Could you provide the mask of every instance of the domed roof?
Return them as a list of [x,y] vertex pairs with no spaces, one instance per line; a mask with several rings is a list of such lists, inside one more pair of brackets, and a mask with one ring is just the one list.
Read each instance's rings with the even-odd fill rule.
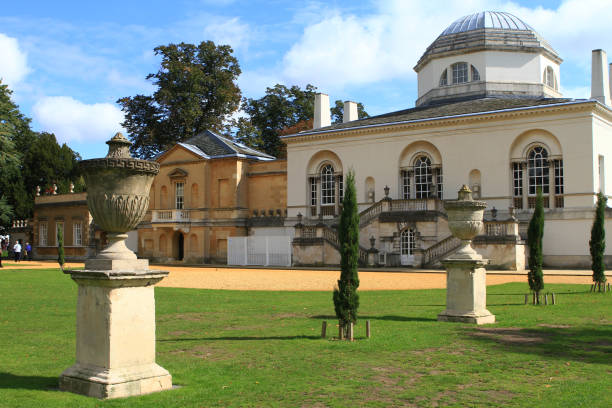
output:
[[507,12],[484,11],[461,17],[448,26],[428,48],[419,60],[414,69],[418,72],[428,62],[433,58],[442,57],[455,54],[487,50],[516,51],[523,52],[542,53],[558,63],[563,62],[556,52],[534,29],[517,17]]
[[447,29],[443,31],[441,35],[454,34],[478,29],[487,28],[513,30],[527,30],[536,31],[517,17],[509,13],[505,12],[484,11],[465,16],[458,19],[450,25]]

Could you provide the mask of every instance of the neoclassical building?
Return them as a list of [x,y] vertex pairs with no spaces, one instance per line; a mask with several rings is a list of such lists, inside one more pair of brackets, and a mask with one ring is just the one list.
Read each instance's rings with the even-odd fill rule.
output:
[[[418,76],[416,107],[356,121],[354,102],[346,102],[344,123],[331,125],[329,114],[329,96],[318,94],[316,99],[314,129],[283,137],[287,147],[287,204],[289,219],[300,220],[301,231],[294,242],[294,263],[332,263],[338,260],[332,249],[312,249],[316,242],[327,241],[333,247],[334,233],[343,193],[343,181],[348,169],[354,170],[361,217],[361,243],[363,251],[373,248],[378,251],[379,260],[387,264],[431,265],[456,248],[448,228],[442,200],[455,199],[462,184],[468,184],[476,197],[488,203],[486,232],[476,242],[488,257],[501,259],[500,264],[506,264],[509,250],[517,268],[524,263],[523,241],[539,189],[544,195],[545,210],[544,261],[549,266],[586,266],[590,265],[588,244],[596,194],[612,192],[612,174],[606,164],[612,157],[612,116],[608,65],[603,50],[593,50],[592,96],[589,100],[564,98],[560,92],[562,58],[533,28],[509,13],[482,12],[460,18],[445,29],[425,51],[414,68]],[[607,254],[612,256],[612,245],[608,245]]]
[[242,237],[250,235],[291,235],[284,226],[286,207],[286,162],[250,148],[209,131],[205,131],[183,143],[179,143],[155,159],[160,165],[160,172],[155,178],[150,191],[149,209],[145,218],[138,226],[138,255],[160,262],[205,263],[227,263],[228,241],[231,237]]

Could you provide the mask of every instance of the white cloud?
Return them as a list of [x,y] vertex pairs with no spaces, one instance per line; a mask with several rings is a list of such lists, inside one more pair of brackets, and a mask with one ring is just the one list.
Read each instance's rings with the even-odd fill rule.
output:
[[83,141],[90,142],[107,140],[118,131],[124,131],[120,124],[125,119],[121,110],[113,104],[107,103],[86,104],[71,97],[65,96],[56,96],[52,97],[44,97],[33,106],[33,117],[45,131],[53,132],[60,143],[67,142],[79,142]]
[[5,35],[0,32],[0,77],[2,80],[3,84],[7,84],[12,90],[30,71],[27,62],[27,54],[20,49],[17,39]]
[[251,32],[249,25],[241,22],[239,17],[229,18],[224,20],[220,18],[214,19],[216,21],[206,25],[204,32],[205,38],[210,39],[218,45],[224,44],[228,44],[235,50],[239,50],[248,48]]
[[566,0],[555,9],[545,9],[540,6],[532,9],[519,6],[511,1],[497,0],[428,1],[416,0],[379,0],[376,12],[365,16],[357,16],[337,10],[325,13],[324,19],[306,26],[301,37],[284,56],[282,72],[289,82],[309,82],[317,84],[323,90],[342,90],[345,86],[368,84],[388,80],[402,79],[415,80],[414,66],[429,44],[449,25],[459,17],[478,11],[489,10],[501,10],[511,12],[532,26],[557,50],[562,58],[585,69],[590,67],[590,49],[603,48],[612,52],[612,38],[609,34],[609,17],[612,13],[612,0]]

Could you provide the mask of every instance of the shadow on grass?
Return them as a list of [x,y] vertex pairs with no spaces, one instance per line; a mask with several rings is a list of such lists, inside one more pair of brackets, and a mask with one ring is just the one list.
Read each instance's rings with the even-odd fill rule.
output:
[[[400,316],[389,315],[381,316],[377,316],[359,315],[358,319],[362,321],[365,320],[371,320],[394,321],[400,321],[404,322],[413,321],[419,321],[424,322],[436,321],[438,320],[435,318]],[[338,318],[334,315],[314,315],[309,317],[312,319],[318,319],[335,320]]]
[[259,337],[251,336],[242,336],[244,337],[236,336],[210,337],[186,338],[159,339],[156,341],[163,342],[170,342],[193,341],[204,341],[227,340],[244,340],[248,341],[271,340],[302,340],[300,339],[315,340],[320,339],[320,336],[303,336],[263,336]]
[[612,365],[612,326],[606,326],[591,328],[560,327],[531,328],[527,329],[509,327],[484,327],[464,330],[463,335],[471,340],[492,346],[505,353],[509,352],[538,355],[547,358],[567,361],[568,360],[594,364]]
[[58,377],[30,376],[22,376],[9,373],[0,372],[0,389],[18,389],[41,390],[45,391],[48,390],[56,390],[58,386]]

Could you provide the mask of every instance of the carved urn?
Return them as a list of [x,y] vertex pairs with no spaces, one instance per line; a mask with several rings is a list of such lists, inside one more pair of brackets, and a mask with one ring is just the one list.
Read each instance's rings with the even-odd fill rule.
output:
[[106,232],[109,243],[96,257],[102,259],[114,259],[131,260],[137,258],[135,254],[125,246],[128,231],[134,230],[146,213],[149,203],[149,193],[154,177],[159,171],[159,163],[132,158],[129,151],[130,142],[121,133],[117,133],[112,139],[106,142],[109,146],[109,151],[105,158],[100,158],[80,161],[80,168],[83,174],[87,190],[87,203],[95,223]]
[[482,201],[477,201],[473,200],[471,190],[465,185],[458,191],[458,200],[446,201],[444,205],[448,216],[448,220],[449,228],[454,236],[458,238],[462,241],[462,247],[451,257],[454,259],[482,259],[482,256],[477,253],[471,246],[471,240],[483,230],[483,217],[487,204]]

